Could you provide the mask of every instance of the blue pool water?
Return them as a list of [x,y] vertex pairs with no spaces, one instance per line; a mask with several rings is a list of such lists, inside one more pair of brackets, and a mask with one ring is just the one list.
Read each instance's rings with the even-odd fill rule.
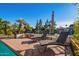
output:
[[1,41],[0,42],[0,56],[16,56],[15,52],[13,51]]

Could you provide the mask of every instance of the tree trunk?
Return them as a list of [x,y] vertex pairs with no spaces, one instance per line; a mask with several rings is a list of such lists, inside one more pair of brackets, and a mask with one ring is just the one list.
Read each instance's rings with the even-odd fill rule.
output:
[[17,35],[14,31],[13,35],[14,33],[14,37],[16,40],[17,36]]
[[19,35],[20,32],[21,24],[20,22],[19,27],[17,32]]
[[17,35],[15,33],[14,36],[15,40],[17,37]]
[[27,33],[28,30],[25,26],[24,29],[25,27],[25,32],[23,33]]
[[4,34],[7,35],[7,29],[6,31],[7,28],[5,24],[4,27],[5,25],[4,30]]

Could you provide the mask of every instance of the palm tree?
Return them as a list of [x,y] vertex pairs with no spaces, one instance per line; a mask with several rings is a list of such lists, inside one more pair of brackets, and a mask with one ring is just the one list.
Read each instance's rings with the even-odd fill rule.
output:
[[30,26],[28,23],[24,21],[25,20],[21,18],[16,21],[19,23],[18,29],[18,33],[20,33],[22,25],[23,27],[24,25],[24,30],[21,30],[25,33],[29,30]]
[[21,27],[24,23],[25,22],[24,19],[21,18],[16,21],[20,24],[19,25],[17,33],[20,33]]
[[32,31],[33,28],[27,23],[25,21],[24,25],[24,29],[25,29],[24,33],[28,32],[30,29]]
[[2,23],[3,19],[1,17],[0,19],[0,31],[2,28]]
[[14,38],[18,37],[16,36],[17,34],[18,24],[15,23],[13,24],[12,24],[11,28],[12,26],[11,30],[14,35]]
[[7,32],[10,28],[10,22],[6,20],[7,21],[2,21],[4,34],[7,35],[9,33]]
[[0,25],[2,25],[2,23],[3,19],[1,17],[0,19]]
[[24,26],[25,31],[24,32],[25,34],[28,30],[28,25],[29,24],[25,23]]
[[3,24],[2,23],[3,19],[1,17],[0,19],[0,34],[3,34],[2,26]]

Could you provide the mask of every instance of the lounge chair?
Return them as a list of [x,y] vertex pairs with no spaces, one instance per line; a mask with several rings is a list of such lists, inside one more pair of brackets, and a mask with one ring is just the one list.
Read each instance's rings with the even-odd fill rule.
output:
[[[52,41],[48,42],[45,40],[43,40],[39,41],[39,42],[41,46],[54,45],[60,45],[65,47],[65,57],[67,54],[67,47],[70,46],[67,42],[66,44],[66,40],[68,36],[68,32],[61,32],[60,35],[56,41],[50,40]],[[45,43],[45,41],[46,41],[46,42]]]

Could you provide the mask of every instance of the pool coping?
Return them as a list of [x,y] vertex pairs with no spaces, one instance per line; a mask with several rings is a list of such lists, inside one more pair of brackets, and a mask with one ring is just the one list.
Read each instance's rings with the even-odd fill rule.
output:
[[0,39],[0,41],[6,45],[11,51],[12,49],[12,53],[13,52],[17,55],[15,56],[20,56],[20,53],[19,55],[18,51],[13,50],[12,48],[2,41]]

